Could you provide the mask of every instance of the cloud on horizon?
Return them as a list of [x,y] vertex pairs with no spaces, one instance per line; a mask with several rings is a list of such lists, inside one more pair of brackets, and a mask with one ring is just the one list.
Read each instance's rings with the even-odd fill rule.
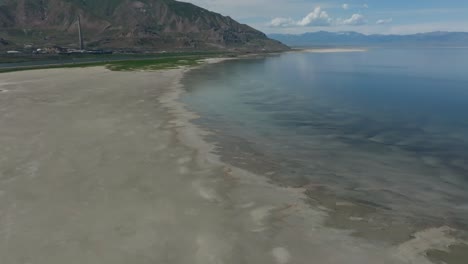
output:
[[[270,27],[290,28],[293,27],[326,27],[342,25],[353,26],[357,26],[366,25],[368,22],[366,18],[361,14],[353,14],[350,18],[344,19],[334,19],[325,11],[318,5],[315,9],[300,20],[297,21],[291,18],[279,17],[272,19],[268,25]],[[343,4],[343,10],[345,7]],[[346,7],[349,8],[349,6]]]
[[341,22],[343,25],[347,25],[358,26],[367,24],[367,21],[363,15],[359,14],[353,14],[350,18],[346,19]]
[[381,25],[388,24],[393,22],[393,19],[391,18],[387,19],[380,19],[376,21],[377,26],[378,25]]
[[299,21],[296,21],[291,18],[278,17],[273,19],[269,24],[269,26],[274,27],[295,27],[318,26],[330,26],[333,22],[332,18],[328,14],[327,12],[322,10],[321,7],[316,7],[315,9]]

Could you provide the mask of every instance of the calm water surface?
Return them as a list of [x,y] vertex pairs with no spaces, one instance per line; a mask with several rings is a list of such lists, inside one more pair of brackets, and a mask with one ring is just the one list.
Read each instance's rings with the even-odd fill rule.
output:
[[204,67],[191,72],[185,79],[187,91],[183,99],[190,109],[201,114],[200,124],[218,133],[210,139],[217,142],[221,155],[234,164],[248,168],[262,167],[262,171],[278,182],[293,185],[315,184],[324,186],[337,196],[367,202],[397,215],[444,222],[464,226],[468,223],[468,49],[373,49],[366,52],[340,53],[311,53],[305,52],[289,53],[270,57],[229,61]]

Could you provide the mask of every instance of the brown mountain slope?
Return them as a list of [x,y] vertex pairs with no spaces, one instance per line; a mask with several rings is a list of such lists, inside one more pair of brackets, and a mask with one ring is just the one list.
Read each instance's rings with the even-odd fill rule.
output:
[[20,45],[24,44],[45,45],[59,45],[73,47],[77,47],[77,16],[81,17],[82,27],[87,47],[98,48],[157,49],[228,49],[251,50],[266,50],[271,51],[288,49],[285,45],[268,38],[262,33],[246,25],[241,24],[232,19],[187,3],[179,2],[172,0],[17,0],[0,0],[0,37]]

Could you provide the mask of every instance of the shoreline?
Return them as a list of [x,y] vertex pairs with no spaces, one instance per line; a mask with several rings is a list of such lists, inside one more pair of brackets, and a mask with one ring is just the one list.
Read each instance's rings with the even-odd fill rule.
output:
[[[174,187],[180,185],[175,189],[161,190],[164,196],[153,194],[171,204],[169,197],[180,202],[177,206],[185,209],[182,214],[174,213],[183,219],[167,219],[175,222],[174,229],[180,224],[188,224],[186,236],[195,238],[191,243],[196,246],[196,251],[187,253],[196,261],[190,263],[240,263],[239,253],[246,260],[258,263],[304,263],[313,259],[320,259],[324,263],[377,263],[383,261],[390,263],[429,263],[424,254],[430,249],[443,251],[450,245],[460,242],[449,235],[453,230],[445,227],[434,228],[415,234],[415,238],[398,245],[378,244],[355,237],[348,230],[338,230],[324,226],[329,213],[329,208],[314,208],[306,202],[305,188],[286,188],[278,186],[262,175],[257,175],[225,163],[214,152],[216,146],[203,140],[210,132],[194,124],[197,114],[189,111],[179,99],[184,92],[181,81],[185,73],[195,68],[186,68],[148,72],[114,72],[101,68],[81,68],[83,69],[42,70],[31,77],[31,72],[11,73],[7,78],[19,80],[22,87],[14,87],[14,80],[0,87],[7,86],[2,96],[19,89],[28,94],[29,80],[40,78],[47,83],[47,78],[41,75],[62,76],[61,82],[68,83],[67,78],[77,74],[74,81],[80,81],[80,77],[90,75],[90,83],[108,86],[105,91],[97,91],[99,96],[115,94],[113,87],[123,81],[129,84],[133,81],[144,80],[144,84],[138,84],[136,89],[142,93],[133,94],[134,100],[127,103],[126,94],[130,91],[124,87],[119,88],[124,103],[139,113],[132,118],[150,114],[144,111],[152,108],[149,99],[155,100],[162,108],[153,116],[147,116],[148,120],[156,119],[154,127],[144,133],[155,133],[171,143],[158,142],[158,137],[149,137],[149,143],[163,144],[155,147],[162,150],[153,153],[152,148],[131,135],[132,128],[128,132],[137,145],[148,150],[151,157],[168,163],[167,174],[162,174],[162,184]],[[63,90],[58,89],[43,99],[30,102],[40,109],[49,107],[51,96]],[[209,225],[192,226],[184,220],[207,221]],[[137,237],[138,243],[132,242],[133,248],[144,247],[144,241]],[[163,211],[171,216],[173,210],[162,204]],[[173,226],[164,220],[156,229]],[[157,92],[150,88],[159,84],[166,85]],[[219,63],[225,59],[208,59],[207,63]],[[165,182],[168,177],[178,178],[176,182]],[[139,197],[140,192],[126,194],[130,197]],[[178,245],[179,240],[166,242],[172,246]],[[146,131],[145,122],[135,124]],[[145,182],[153,183],[152,177],[143,177]],[[191,194],[173,194],[179,189]],[[94,106],[105,114],[109,110]],[[112,119],[121,118],[110,111]],[[97,119],[95,125],[99,126],[104,120]],[[157,219],[160,210],[153,209]],[[152,232],[146,227],[139,232]],[[100,132],[105,132],[110,128],[105,126]],[[152,259],[162,261],[161,257],[156,256]],[[141,211],[134,211],[138,214],[147,215]],[[119,122],[134,122],[131,120],[121,120]],[[158,199],[148,201],[148,206]],[[118,222],[119,218],[106,220]],[[105,255],[113,252],[107,248]],[[111,196],[116,190],[108,190]],[[105,198],[97,196],[97,202]],[[0,251],[6,247],[0,243]],[[204,208],[202,212],[197,211],[198,207]],[[38,91],[35,97],[43,96]],[[150,97],[139,97],[148,93]],[[88,94],[97,92],[89,89]],[[51,105],[61,104],[60,100]],[[117,125],[112,121],[109,126]],[[9,120],[15,124],[17,120]],[[174,264],[177,257],[173,256]],[[136,199],[132,204],[138,204]],[[22,181],[28,182],[29,178]]]
[[[147,62],[156,67],[162,60],[172,60],[172,62],[187,60],[193,60],[222,59],[245,58],[259,56],[266,56],[288,52],[291,50],[285,50],[285,51],[258,53],[241,53],[219,52],[191,52],[175,54],[173,53],[149,54],[144,56],[140,55],[129,55],[121,56],[117,55],[103,58],[99,56],[87,58],[85,57],[65,57],[62,59],[46,60],[34,59],[29,62],[24,60],[24,58],[19,62],[0,62],[0,74],[3,73],[22,71],[50,69],[71,68],[98,67],[112,67],[112,66],[138,62]],[[0,59],[9,59],[9,57],[0,57]],[[170,69],[167,66],[162,69]]]
[[[215,154],[216,144],[208,142],[203,138],[217,132],[210,132],[191,122],[199,118],[198,114],[187,110],[184,104],[180,102],[178,98],[184,93],[183,86],[180,82],[175,86],[178,89],[169,95],[169,109],[173,110],[177,120],[181,121],[186,127],[180,129],[179,133],[182,142],[187,145],[200,150],[200,157],[203,163],[203,157],[206,157],[206,162],[215,164],[224,167],[224,171],[229,173],[231,177],[235,177],[239,181],[251,184],[253,182],[263,185],[267,185],[279,192],[284,191],[283,196],[291,195],[297,200],[294,206],[302,207],[302,210],[311,210],[320,224],[332,228],[338,228],[342,230],[347,230],[339,226],[346,222],[357,228],[360,226],[358,217],[350,217],[350,220],[338,219],[346,216],[349,212],[348,206],[360,206],[357,204],[353,204],[349,202],[341,202],[337,200],[335,204],[330,204],[330,198],[327,198],[323,201],[314,199],[314,195],[307,195],[316,188],[314,186],[311,190],[307,187],[283,187],[274,182],[266,175],[257,174],[228,163],[230,161],[223,161],[220,154]],[[402,259],[412,260],[412,263],[433,263],[424,257],[433,252],[444,252],[450,248],[455,247],[468,248],[468,243],[452,236],[458,230],[445,226],[439,227],[431,227],[420,230],[415,230],[409,235],[407,240],[402,240],[398,242],[397,251],[400,251]],[[340,52],[366,52],[366,49],[346,49],[332,50],[326,49],[319,53]],[[197,67],[202,67],[207,64],[218,63],[231,59],[215,59]],[[365,215],[371,208],[355,208]],[[334,207],[343,207],[344,213],[339,210],[334,212],[329,209]],[[312,198],[314,202],[311,204],[308,200]],[[351,233],[350,235],[354,238],[360,239]],[[326,223],[331,220],[335,224],[330,224]],[[370,239],[371,237],[361,236],[365,239]],[[193,68],[185,71],[187,72],[193,70]],[[394,231],[398,232],[397,227]],[[397,233],[396,237],[400,237]]]

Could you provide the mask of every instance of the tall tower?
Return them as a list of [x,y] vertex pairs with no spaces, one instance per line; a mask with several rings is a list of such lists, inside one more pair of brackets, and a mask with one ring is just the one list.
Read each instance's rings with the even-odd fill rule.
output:
[[77,16],[78,23],[78,27],[79,41],[79,48],[80,50],[84,50],[84,44],[82,32],[81,27],[81,22],[80,15]]

